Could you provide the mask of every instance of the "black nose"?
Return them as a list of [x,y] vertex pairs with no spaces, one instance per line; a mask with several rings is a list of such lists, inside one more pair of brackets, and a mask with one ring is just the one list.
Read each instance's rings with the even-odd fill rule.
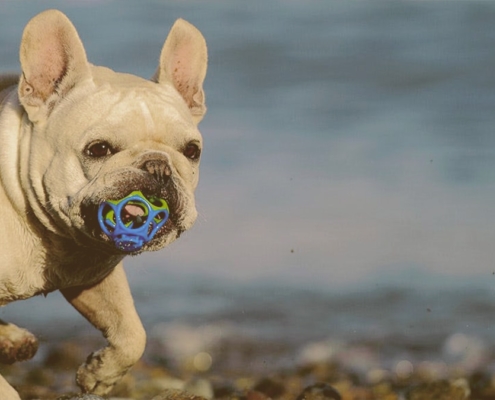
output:
[[170,166],[167,160],[161,159],[152,159],[144,162],[142,166],[142,169],[151,174],[154,178],[156,180],[162,185],[166,184],[169,180],[172,173]]

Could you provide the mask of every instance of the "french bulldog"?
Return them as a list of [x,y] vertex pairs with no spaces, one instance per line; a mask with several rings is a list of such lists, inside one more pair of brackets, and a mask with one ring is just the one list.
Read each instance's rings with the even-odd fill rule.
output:
[[[176,21],[164,43],[156,72],[150,80],[90,64],[76,29],[64,14],[56,10],[48,10],[34,17],[24,29],[20,47],[21,75],[0,75],[0,205],[2,210],[0,244],[0,305],[57,290],[92,324],[101,331],[108,342],[107,346],[91,354],[77,372],[76,380],[83,393],[107,394],[141,356],[145,347],[146,335],[136,311],[122,263],[125,256],[162,249],[192,226],[197,216],[194,195],[198,180],[202,138],[197,126],[206,112],[203,84],[207,67],[207,49],[204,37],[193,25],[181,19]],[[123,198],[134,191],[166,200],[169,210],[169,219],[140,249],[129,252],[117,247],[98,222],[98,207],[104,201]],[[10,323],[0,321],[0,362],[9,363],[30,359],[36,352],[38,344],[33,334]],[[0,394],[2,400],[20,400],[19,393],[0,375]],[[138,206],[129,205],[123,213],[132,220],[144,213]]]

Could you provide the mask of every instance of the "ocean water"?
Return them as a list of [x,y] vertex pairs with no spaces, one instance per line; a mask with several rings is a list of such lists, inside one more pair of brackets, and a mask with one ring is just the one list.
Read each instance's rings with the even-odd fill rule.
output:
[[[294,358],[306,354],[308,344],[343,342],[370,343],[388,353],[388,359],[450,360],[449,340],[463,335],[474,348],[493,348],[495,333],[491,321],[495,311],[495,214],[492,207],[495,194],[495,3],[473,0],[450,1],[247,1],[53,1],[21,2],[0,0],[0,70],[18,71],[18,47],[23,26],[36,13],[47,8],[59,8],[67,14],[77,27],[91,62],[142,76],[152,76],[164,40],[175,18],[183,17],[201,29],[209,45],[209,69],[205,86],[209,112],[200,126],[205,142],[198,196],[199,219],[195,227],[167,250],[127,260],[126,267],[137,306],[152,339],[189,337],[199,350],[206,339],[213,341],[229,336],[287,345],[277,352]],[[35,331],[47,342],[73,335],[97,335],[57,294],[5,306],[0,315]]]

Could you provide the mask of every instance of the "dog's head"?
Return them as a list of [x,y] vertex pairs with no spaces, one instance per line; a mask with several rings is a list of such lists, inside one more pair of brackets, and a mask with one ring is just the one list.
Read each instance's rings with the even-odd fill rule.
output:
[[197,215],[194,198],[194,191],[197,185],[202,141],[197,125],[206,112],[203,88],[207,59],[206,43],[200,32],[184,20],[176,21],[163,46],[157,71],[151,81],[89,64],[82,44],[75,29],[67,17],[58,11],[51,10],[42,13],[31,20],[25,29],[21,44],[20,54],[22,73],[18,88],[19,101],[25,110],[20,157],[22,187],[36,218],[49,230],[61,235],[74,238],[78,243],[88,243],[112,250],[112,242],[101,230],[97,221],[98,205],[107,200],[120,199],[135,191],[140,191],[146,196],[160,197],[166,200],[170,209],[170,216],[167,222],[141,250],[157,250],[171,242],[192,225]]

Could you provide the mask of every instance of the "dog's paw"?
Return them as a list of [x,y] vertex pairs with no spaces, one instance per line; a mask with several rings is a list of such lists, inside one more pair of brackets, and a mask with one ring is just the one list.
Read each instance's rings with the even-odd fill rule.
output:
[[35,336],[28,331],[11,324],[0,321],[0,363],[9,364],[20,361],[24,361],[30,359],[36,354],[38,347],[38,341]]
[[114,357],[112,357],[112,352],[109,348],[105,348],[90,355],[84,364],[78,370],[76,378],[77,383],[84,393],[90,393],[98,395],[104,395],[109,393],[117,382],[124,376],[130,367],[123,367],[119,365]]

